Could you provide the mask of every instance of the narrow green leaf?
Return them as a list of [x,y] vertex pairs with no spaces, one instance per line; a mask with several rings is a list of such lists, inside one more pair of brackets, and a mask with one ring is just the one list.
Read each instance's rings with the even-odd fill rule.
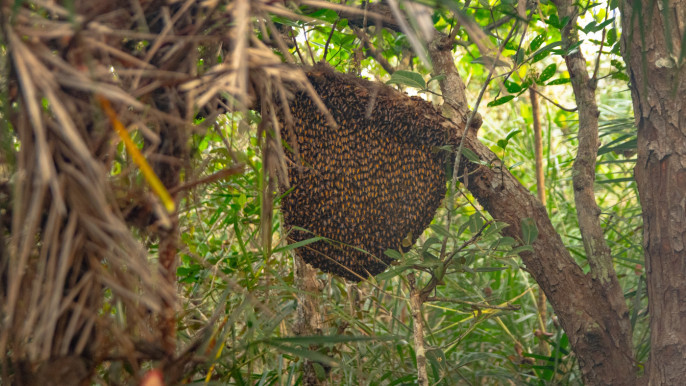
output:
[[531,62],[534,63],[538,62],[538,61],[542,60],[551,54],[551,50],[549,49],[545,49],[547,50],[543,50],[538,53],[534,55]]
[[324,237],[317,236],[312,238],[300,241],[277,248],[272,251],[274,253],[284,252],[301,247],[305,246],[310,244],[324,239]]
[[551,81],[546,84],[549,85],[558,85],[570,83],[570,79],[568,78],[560,78]]
[[472,64],[480,64],[489,67],[493,66],[495,60],[495,67],[510,67],[509,63],[499,59],[496,62],[494,57],[488,56],[482,56],[477,58],[476,58],[471,61]]
[[508,92],[513,94],[518,93],[521,91],[522,91],[522,87],[518,84],[514,82],[509,81],[505,81],[504,84],[505,87]]
[[511,267],[479,267],[481,268],[477,268],[473,271],[478,272],[490,272],[503,271],[508,269]]
[[438,224],[431,224],[430,226],[432,230],[441,236],[447,238],[451,236],[449,231],[447,230],[445,226]]
[[397,260],[402,258],[402,254],[399,251],[391,249],[388,249],[383,253],[387,256]]
[[611,75],[612,80],[613,79],[616,79],[626,81],[628,82],[630,80],[628,76],[625,73],[621,72],[616,72]]
[[375,276],[375,280],[378,282],[384,280],[390,279],[399,275],[403,272],[412,267],[411,265],[404,265],[402,266],[394,267],[380,274]]
[[538,79],[539,82],[541,83],[545,82],[554,76],[556,72],[557,68],[556,64],[554,63],[549,65],[541,72],[541,73]]
[[626,177],[624,178],[618,178],[602,180],[595,181],[600,184],[613,183],[632,182],[636,181],[634,177]]
[[524,245],[514,249],[511,251],[510,252],[511,255],[518,255],[523,252],[534,252],[533,247],[530,245]]
[[415,72],[402,70],[398,70],[391,75],[391,79],[386,84],[398,84],[420,89],[426,89],[426,84],[422,75]]
[[594,31],[594,27],[595,29],[597,22],[594,20],[592,21],[582,28],[582,31],[588,34],[589,32]]
[[613,29],[608,30],[606,40],[607,40],[607,44],[608,46],[612,46],[617,40],[617,31],[615,28],[611,28]]
[[390,341],[399,339],[395,336],[373,336],[351,335],[313,335],[311,336],[293,336],[277,338],[277,337],[263,340],[264,343],[269,344],[288,344],[308,346],[311,345],[318,345],[333,344],[349,342],[376,341]]
[[514,129],[509,132],[508,133],[505,139],[508,141],[515,136],[520,133],[521,133],[521,129]]
[[611,65],[619,70],[624,70],[625,68],[625,64],[621,61],[616,59],[612,59],[611,61]]
[[607,26],[614,22],[615,18],[611,18],[599,24],[593,28],[593,32],[597,32],[602,30]]
[[529,53],[536,51],[545,41],[547,36],[548,35],[544,32],[545,33],[540,34],[534,38],[531,42],[527,51]]
[[513,95],[510,95],[499,98],[498,98],[492,101],[487,104],[488,107],[492,107],[504,104],[515,98],[515,96]]
[[525,218],[520,221],[523,242],[527,245],[533,244],[538,235],[538,230],[536,224],[532,218]]
[[481,161],[477,154],[472,151],[471,149],[463,148],[462,151],[462,155],[466,158],[471,162],[474,163],[478,163]]
[[431,77],[427,83],[427,85],[433,81],[438,81],[442,80],[446,78],[446,75],[442,74]]
[[290,353],[297,356],[308,359],[315,362],[320,362],[332,367],[339,366],[339,362],[328,356],[323,354],[316,351],[308,350],[290,346],[267,342],[264,342],[271,346],[276,348],[284,352]]

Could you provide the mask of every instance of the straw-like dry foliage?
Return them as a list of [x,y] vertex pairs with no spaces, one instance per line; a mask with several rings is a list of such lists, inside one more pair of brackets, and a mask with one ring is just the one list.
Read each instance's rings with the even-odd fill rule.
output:
[[[244,111],[255,104],[258,93],[261,112],[275,121],[273,100],[285,100],[284,81],[308,89],[303,72],[284,67],[274,48],[289,52],[267,13],[298,17],[284,8],[257,1],[104,1],[76,0],[67,7],[52,1],[2,1],[0,25],[6,50],[5,77],[9,92],[3,118],[17,137],[13,145],[18,150],[11,185],[6,179],[12,151],[4,155],[2,175],[3,225],[0,261],[0,360],[4,378],[20,383],[65,382],[88,378],[96,363],[121,357],[134,366],[142,360],[167,358],[169,367],[175,352],[175,264],[179,226],[173,208],[187,188],[197,183],[198,172],[188,169],[188,138],[191,133],[202,133],[214,124],[216,115],[230,111]],[[137,128],[143,157],[114,177],[109,178],[119,137],[129,136],[120,127]],[[263,145],[276,175],[285,171],[277,133]],[[159,260],[153,265],[140,238],[157,241]],[[199,74],[197,64],[200,59],[214,64]],[[260,130],[271,130],[273,122],[266,118]],[[164,184],[152,193],[156,178]],[[254,30],[262,31],[263,40],[257,40]],[[206,123],[194,124],[201,115]],[[147,171],[145,158],[153,168]]]

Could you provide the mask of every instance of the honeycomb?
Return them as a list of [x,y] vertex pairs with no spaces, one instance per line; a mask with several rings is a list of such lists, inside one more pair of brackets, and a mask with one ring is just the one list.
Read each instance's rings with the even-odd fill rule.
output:
[[430,223],[446,192],[446,163],[448,152],[437,148],[455,142],[442,123],[446,121],[431,104],[418,97],[410,97],[384,85],[334,72],[331,68],[319,65],[307,72],[308,78],[338,125],[333,127],[327,123],[326,117],[305,92],[296,92],[289,106],[294,125],[288,126],[282,110],[278,119],[286,130],[290,191],[284,198],[281,207],[291,243],[321,236],[326,239],[295,249],[297,253],[308,263],[321,270],[354,281],[359,281],[384,271],[393,260],[383,253],[388,249],[407,251]]

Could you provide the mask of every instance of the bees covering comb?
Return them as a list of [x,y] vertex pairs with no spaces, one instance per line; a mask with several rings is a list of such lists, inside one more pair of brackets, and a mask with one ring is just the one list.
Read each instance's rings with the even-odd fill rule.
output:
[[288,172],[292,191],[283,198],[282,209],[286,226],[291,229],[289,241],[296,242],[319,236],[326,238],[296,249],[297,253],[308,263],[322,270],[356,282],[383,272],[393,260],[384,254],[387,249],[408,250],[431,221],[446,192],[446,152],[436,148],[456,141],[445,128],[445,120],[431,104],[417,97],[410,97],[387,86],[335,72],[329,67],[320,64],[307,72],[308,78],[338,125],[334,128],[304,90],[296,92],[289,106],[294,124],[289,126],[282,110],[279,119],[286,132],[289,147],[287,155],[293,165]]

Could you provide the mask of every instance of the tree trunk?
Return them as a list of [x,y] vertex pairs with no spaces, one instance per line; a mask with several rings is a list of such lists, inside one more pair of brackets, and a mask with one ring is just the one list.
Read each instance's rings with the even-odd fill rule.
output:
[[686,26],[686,7],[683,2],[659,2],[637,1],[633,2],[621,2],[622,34],[622,48],[631,81],[630,85],[638,134],[638,157],[635,173],[641,204],[643,209],[644,237],[643,243],[645,252],[651,335],[651,352],[647,370],[647,383],[655,385],[667,385],[686,384],[686,288],[686,167],[686,110],[683,105],[686,98],[686,69],[683,65],[681,34]]

